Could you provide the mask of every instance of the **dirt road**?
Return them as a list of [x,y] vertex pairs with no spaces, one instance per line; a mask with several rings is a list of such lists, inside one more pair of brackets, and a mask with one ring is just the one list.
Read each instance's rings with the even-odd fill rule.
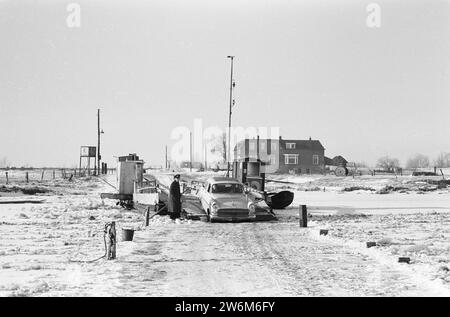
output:
[[401,268],[401,264],[381,263],[367,255],[360,254],[343,245],[339,246],[311,235],[311,229],[300,229],[296,223],[260,223],[214,224],[196,222],[179,224],[169,223],[155,225],[137,234],[134,248],[126,259],[121,259],[120,282],[122,291],[118,290],[114,295],[173,296],[360,296],[410,296],[445,295],[442,291],[407,273]]

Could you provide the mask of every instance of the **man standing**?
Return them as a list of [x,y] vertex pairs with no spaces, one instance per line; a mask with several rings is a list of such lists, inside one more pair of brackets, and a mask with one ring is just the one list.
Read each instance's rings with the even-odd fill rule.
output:
[[169,208],[170,218],[173,219],[180,218],[181,212],[181,194],[179,180],[180,182],[180,176],[181,175],[177,174],[174,177],[174,181],[172,182],[170,186],[169,197]]

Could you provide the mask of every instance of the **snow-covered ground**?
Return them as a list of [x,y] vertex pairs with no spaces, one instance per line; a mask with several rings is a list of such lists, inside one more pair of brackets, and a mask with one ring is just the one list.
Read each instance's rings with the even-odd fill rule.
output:
[[[0,204],[0,296],[258,296],[297,296],[301,295],[324,296],[407,296],[450,296],[450,195],[446,188],[420,194],[414,187],[402,193],[395,192],[382,195],[370,190],[341,191],[348,186],[372,187],[376,190],[400,181],[394,178],[340,179],[326,176],[296,177],[277,176],[280,180],[309,187],[295,188],[295,201],[288,209],[275,211],[280,220],[272,222],[248,223],[207,223],[199,221],[172,221],[167,217],[155,216],[148,227],[143,227],[143,217],[139,212],[125,210],[115,205],[114,201],[100,199],[99,193],[114,191],[109,185],[95,178],[67,180],[53,180],[42,183],[25,185],[48,189],[50,192],[28,196],[18,192],[1,192],[0,201],[15,199],[45,199],[42,204]],[[105,223],[116,220],[119,238],[116,261],[102,260],[91,263],[76,262],[99,258],[104,252],[102,233]],[[307,204],[310,215],[308,228],[300,228],[298,222],[298,204]],[[120,241],[121,228],[136,228],[134,241],[129,242]],[[187,180],[205,179],[214,173],[194,173],[181,176]],[[410,256],[411,264],[397,263],[398,256]],[[273,189],[279,189],[293,184],[272,183]],[[367,241],[379,242],[375,248],[366,248]],[[399,179],[405,186],[417,186],[406,179]],[[319,235],[319,229],[329,229],[327,237]],[[170,181],[170,174],[160,173],[158,177]],[[113,183],[114,175],[108,175],[109,181]],[[307,190],[321,186],[321,190]]]

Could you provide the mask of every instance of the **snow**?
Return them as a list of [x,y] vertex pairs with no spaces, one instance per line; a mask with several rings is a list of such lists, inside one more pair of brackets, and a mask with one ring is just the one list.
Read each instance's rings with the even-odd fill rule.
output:
[[[286,180],[296,184],[294,204],[284,210],[275,210],[279,221],[254,223],[211,223],[188,220],[172,220],[166,216],[154,216],[147,227],[143,226],[143,214],[122,209],[112,200],[101,200],[99,192],[111,192],[112,187],[95,178],[77,178],[72,181],[54,180],[28,185],[21,183],[17,186],[38,186],[50,189],[48,193],[33,195],[18,195],[20,199],[44,199],[42,204],[0,204],[0,296],[303,296],[450,296],[450,196],[446,188],[420,194],[413,188],[407,193],[393,193],[382,195],[367,190],[343,192],[343,188],[350,186],[372,187],[378,189],[397,182],[415,187],[416,179],[384,177],[358,179],[323,176],[299,177],[290,174]],[[95,259],[104,254],[103,237],[104,224],[116,220],[118,238],[117,259],[112,261],[102,259],[92,263],[79,262]],[[308,205],[308,228],[300,228],[298,221],[298,204]],[[120,241],[121,228],[132,228],[136,230],[134,240],[129,242]],[[182,174],[182,180],[203,180],[215,174],[211,173]],[[171,172],[156,175],[167,182],[171,181]],[[411,264],[398,263],[398,257],[411,257]],[[9,199],[17,193],[2,193],[1,199]],[[276,189],[293,184],[269,183]],[[329,229],[328,236],[319,235],[320,229]],[[378,242],[375,247],[367,248],[365,242]],[[115,175],[108,175],[110,182],[114,182]],[[322,190],[304,191],[321,186]]]

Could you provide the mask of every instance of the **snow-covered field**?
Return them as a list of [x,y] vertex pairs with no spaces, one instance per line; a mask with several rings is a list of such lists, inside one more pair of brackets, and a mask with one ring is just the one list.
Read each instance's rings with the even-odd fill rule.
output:
[[[417,180],[410,177],[385,177],[339,178],[328,176],[277,176],[272,178],[290,183],[268,183],[275,190],[286,188],[295,191],[295,202],[286,210],[275,210],[279,221],[254,223],[207,223],[199,221],[173,221],[166,217],[155,216],[148,227],[143,227],[143,217],[139,212],[125,210],[115,205],[114,201],[100,199],[99,193],[114,191],[109,185],[95,178],[75,179],[71,182],[59,179],[18,186],[45,189],[50,191],[31,195],[8,191],[12,184],[0,190],[0,296],[283,296],[311,295],[316,296],[413,296],[450,296],[450,194],[446,188],[423,191],[420,186],[433,186],[425,182],[417,184]],[[103,255],[103,227],[109,221],[116,221],[119,239],[116,260],[109,261],[102,259],[92,263],[76,262],[95,259]],[[310,215],[308,228],[300,228],[298,222],[298,204],[307,204]],[[136,228],[134,242],[120,242],[121,228]],[[45,199],[42,204],[1,204],[2,200],[25,199]],[[187,180],[207,178],[215,173],[194,173],[181,176]],[[376,192],[387,186],[401,186],[406,188],[382,195]],[[399,256],[411,257],[411,264],[397,263]],[[368,241],[379,242],[375,248],[365,248]],[[329,229],[327,237],[319,235],[319,229]],[[347,192],[342,190],[353,186],[364,188]],[[161,174],[157,177],[170,180],[170,175]],[[113,183],[114,175],[108,175],[109,181]]]

